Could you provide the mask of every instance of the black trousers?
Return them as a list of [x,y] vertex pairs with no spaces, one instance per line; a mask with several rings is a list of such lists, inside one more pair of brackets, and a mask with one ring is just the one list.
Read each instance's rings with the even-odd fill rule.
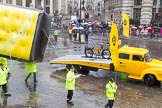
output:
[[5,93],[7,93],[7,84],[3,84],[5,85],[1,85],[4,92]]
[[57,35],[54,35],[55,41],[56,43],[57,41]]
[[[33,73],[34,77],[34,82],[38,81],[36,79],[36,72]],[[26,81],[27,81],[29,77],[30,77],[32,73],[29,73],[25,80]]]
[[72,100],[73,94],[73,90],[68,90],[67,99],[67,100],[71,101],[69,100]]
[[105,108],[112,108],[114,103],[114,100],[108,100],[108,102],[105,106]]

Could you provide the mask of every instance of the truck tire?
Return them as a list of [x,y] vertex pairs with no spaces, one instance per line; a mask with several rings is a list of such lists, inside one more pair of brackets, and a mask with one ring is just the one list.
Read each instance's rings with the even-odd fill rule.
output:
[[107,49],[103,49],[102,52],[102,58],[109,59],[110,59],[111,54],[109,50]]
[[149,86],[150,87],[154,85],[156,81],[156,77],[154,75],[148,74],[150,75],[145,75],[144,80],[145,85]]
[[89,74],[89,70],[84,67],[83,66],[80,70],[80,74],[88,75]]
[[73,66],[75,70],[73,71],[76,73],[80,73],[80,66],[78,65],[73,65]]
[[93,56],[93,50],[91,49],[85,49],[85,51],[84,52],[86,57],[92,58]]

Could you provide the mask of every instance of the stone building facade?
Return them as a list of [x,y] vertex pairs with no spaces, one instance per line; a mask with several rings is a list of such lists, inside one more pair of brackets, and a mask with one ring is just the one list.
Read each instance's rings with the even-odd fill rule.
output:
[[65,14],[69,13],[67,11],[67,0],[0,0],[0,3],[5,3],[3,4],[8,3],[6,4],[20,5],[26,7],[31,7],[45,10],[48,14],[53,15],[54,15],[54,14],[57,10],[58,14]]
[[[161,4],[160,1],[162,0],[103,0],[105,1],[104,5],[105,3],[105,20],[112,20],[118,23],[122,22],[121,21],[121,13],[124,12],[128,14],[130,18],[140,19],[140,23],[143,24],[150,24],[153,19],[157,19],[159,14],[161,14],[160,11]],[[160,18],[159,19],[160,21]]]

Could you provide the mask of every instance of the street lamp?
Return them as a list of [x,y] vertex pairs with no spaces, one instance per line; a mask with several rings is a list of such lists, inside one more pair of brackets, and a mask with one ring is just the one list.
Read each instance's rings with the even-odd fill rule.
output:
[[81,0],[80,1],[80,21],[81,19]]
[[71,19],[72,11],[72,0],[69,0],[68,9],[70,16]]
[[[85,10],[84,6],[85,0],[82,1],[80,0],[80,20],[81,18],[81,11],[82,9]],[[81,4],[83,4],[83,8],[81,8]]]

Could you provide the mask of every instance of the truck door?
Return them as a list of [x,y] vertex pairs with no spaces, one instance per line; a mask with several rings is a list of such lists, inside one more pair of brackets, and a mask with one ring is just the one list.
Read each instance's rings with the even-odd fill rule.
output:
[[129,54],[119,53],[119,55],[117,63],[117,68],[116,66],[117,71],[126,72],[128,72],[129,68],[129,63],[128,65],[130,56]]
[[144,57],[143,59],[142,55],[134,55],[133,54],[132,59],[130,63],[130,72],[129,70],[130,75],[133,75],[138,77],[139,75],[140,77],[141,72],[141,70],[142,72],[145,67]]

